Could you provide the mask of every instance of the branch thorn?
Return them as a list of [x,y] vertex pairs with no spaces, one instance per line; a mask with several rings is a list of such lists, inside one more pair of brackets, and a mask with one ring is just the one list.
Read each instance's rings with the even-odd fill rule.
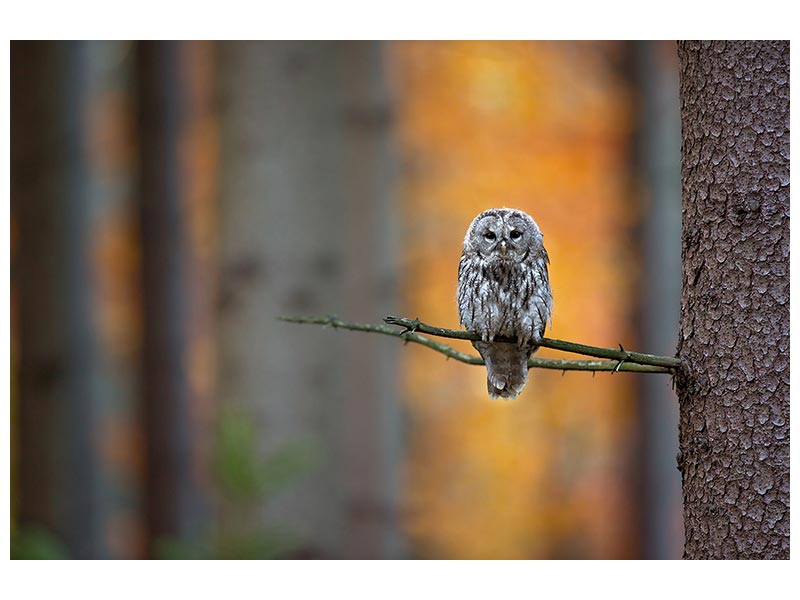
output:
[[415,333],[421,324],[421,322],[417,316],[416,318],[410,321],[410,325],[404,325],[404,330],[400,334],[401,337],[407,334],[411,334]]

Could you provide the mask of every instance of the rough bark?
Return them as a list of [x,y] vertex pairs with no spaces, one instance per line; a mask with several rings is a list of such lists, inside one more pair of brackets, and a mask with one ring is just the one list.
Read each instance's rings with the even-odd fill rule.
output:
[[677,459],[683,476],[685,534],[684,558],[789,558],[789,42],[682,42],[678,47],[681,69],[681,83],[683,232],[682,236],[683,282],[678,352],[685,369],[675,380],[680,402],[680,451]]

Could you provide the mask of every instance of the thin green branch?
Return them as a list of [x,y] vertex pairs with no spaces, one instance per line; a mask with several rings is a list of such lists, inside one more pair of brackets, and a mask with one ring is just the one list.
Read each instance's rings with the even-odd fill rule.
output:
[[384,325],[367,324],[344,321],[334,316],[301,316],[297,317],[279,316],[278,319],[289,323],[315,324],[357,331],[378,333],[400,338],[407,342],[410,341],[423,345],[443,354],[448,357],[469,364],[484,364],[483,359],[459,351],[452,347],[419,334],[403,331]]
[[[277,318],[285,322],[305,324],[314,324],[357,331],[377,333],[400,338],[407,342],[418,343],[457,361],[473,365],[483,365],[484,361],[481,357],[468,354],[418,333],[421,331],[430,335],[455,339],[480,340],[479,336],[465,331],[451,330],[433,327],[414,320],[397,317],[387,317],[385,321],[394,325],[400,325],[406,329],[401,330],[385,325],[357,323],[345,321],[333,316],[304,316],[292,317],[282,316]],[[528,364],[528,368],[540,368],[567,371],[618,371],[652,373],[672,373],[672,368],[661,365],[642,363],[628,359],[626,355],[651,356],[597,348],[553,340],[548,341],[615,353],[614,360],[568,360],[548,359],[532,357]],[[516,341],[497,337],[497,341],[511,343]],[[661,359],[665,357],[655,357]]]
[[[678,358],[660,356],[627,351],[621,345],[619,350],[592,346],[559,340],[543,338],[538,346],[590,356],[646,365],[665,367],[669,369],[676,369],[681,365]],[[413,331],[446,338],[479,341],[482,339],[479,334],[462,330],[451,330],[430,326],[420,322],[419,320],[393,316],[388,316],[383,320],[388,324],[401,326],[408,331]],[[493,341],[508,343],[516,343],[516,337],[496,336]]]

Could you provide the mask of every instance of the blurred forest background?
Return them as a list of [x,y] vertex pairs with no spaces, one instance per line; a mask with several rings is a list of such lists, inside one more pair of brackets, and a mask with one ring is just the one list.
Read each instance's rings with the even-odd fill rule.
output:
[[668,376],[534,371],[517,401],[490,401],[484,371],[387,337],[279,322],[277,315],[320,314],[376,324],[389,313],[457,329],[456,272],[465,230],[477,212],[496,206],[518,207],[534,216],[546,238],[555,303],[551,337],[673,356],[677,337],[680,255],[678,75],[675,45],[670,42],[14,42],[11,46],[11,280],[12,558],[680,558],[682,547],[680,479],[676,466],[677,407]]

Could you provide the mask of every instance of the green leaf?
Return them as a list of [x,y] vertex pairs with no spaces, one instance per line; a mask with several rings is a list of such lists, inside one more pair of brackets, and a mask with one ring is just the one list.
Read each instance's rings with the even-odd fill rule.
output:
[[10,549],[10,558],[23,560],[38,559],[48,560],[55,559],[65,559],[69,558],[66,546],[55,537],[40,527],[29,527],[12,533]]

